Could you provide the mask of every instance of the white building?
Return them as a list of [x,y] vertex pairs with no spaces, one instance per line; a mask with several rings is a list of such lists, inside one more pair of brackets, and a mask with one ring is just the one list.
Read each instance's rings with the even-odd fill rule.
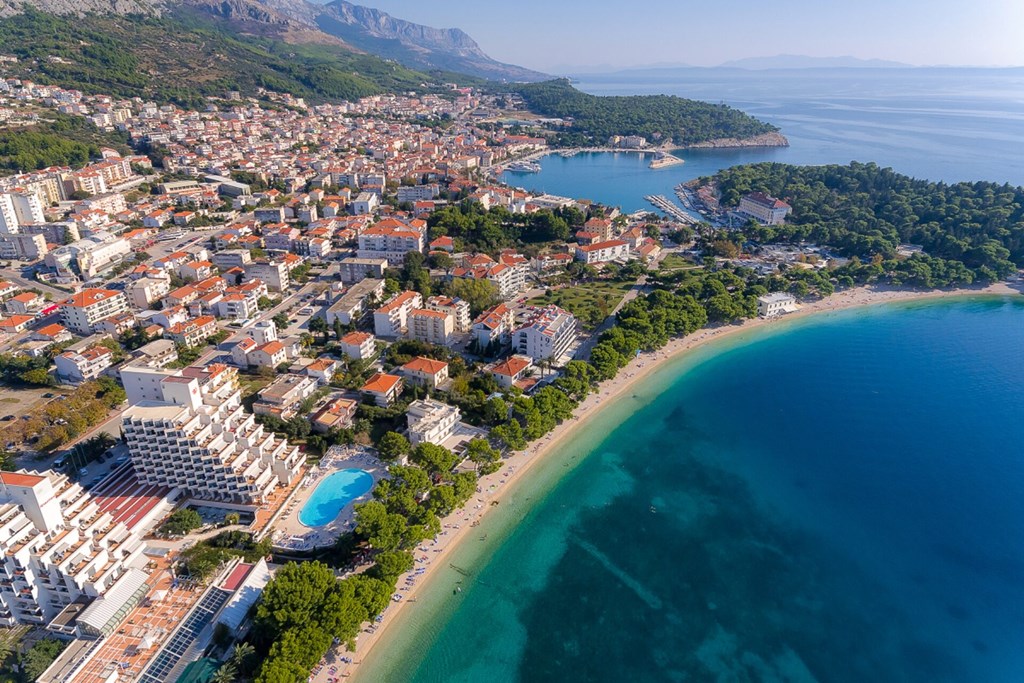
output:
[[411,339],[437,345],[446,346],[451,342],[455,327],[454,318],[451,314],[439,311],[423,309],[416,309],[409,312],[408,317],[408,335]]
[[69,350],[57,355],[54,359],[58,379],[63,382],[71,384],[79,384],[97,378],[108,368],[113,364],[113,354],[111,350],[103,346],[98,345],[78,352]]
[[511,342],[511,337],[515,324],[515,313],[510,307],[502,303],[482,313],[472,325],[472,332],[474,340],[480,349],[484,349],[493,344],[505,345]]
[[284,261],[257,261],[244,266],[244,282],[250,282],[258,279],[265,283],[269,291],[284,292],[290,287],[290,272],[288,266]]
[[535,361],[549,360],[557,361],[569,353],[577,338],[578,325],[575,316],[559,307],[553,305],[542,308],[533,308],[526,323],[512,333],[512,344],[516,353],[530,357]]
[[[0,626],[46,625],[73,603],[105,596],[80,613],[77,628],[71,628],[65,635],[106,635],[142,596],[137,589],[148,581],[148,575],[140,569],[146,565],[144,537],[170,509],[179,492],[165,488],[147,489],[139,485],[128,469],[123,467],[90,494],[64,475],[0,472]],[[97,614],[96,604],[112,607],[112,613]]]
[[8,234],[15,234],[20,232],[20,226],[45,223],[44,207],[40,198],[36,193],[26,192],[6,192],[0,194],[0,232]]
[[418,292],[412,291],[404,291],[394,296],[374,312],[374,326],[376,336],[384,338],[399,338],[407,331],[409,314],[414,310],[422,308],[423,304],[422,296]]
[[455,428],[461,417],[460,408],[432,399],[416,400],[409,405],[407,413],[408,429],[408,437],[411,444],[415,446],[421,443],[429,443],[440,445],[453,434]]
[[142,277],[127,284],[125,292],[134,307],[145,310],[153,303],[160,300],[170,292],[170,279]]
[[358,258],[363,259],[386,259],[391,266],[401,266],[404,261],[405,254],[411,252],[423,253],[426,243],[425,226],[421,228],[406,224],[396,219],[391,218],[381,221],[360,233],[358,240]]
[[750,217],[765,225],[780,225],[784,223],[786,217],[792,211],[792,207],[785,202],[760,192],[749,194],[741,198],[738,209],[739,213]]
[[236,370],[216,363],[205,368],[187,368],[177,373],[168,373],[160,383],[161,401],[141,401],[124,411],[122,426],[137,476],[145,483],[179,488],[194,498],[243,504],[263,503],[277,486],[290,484],[301,471],[303,457],[298,448],[264,430],[243,408]]
[[630,247],[626,241],[615,239],[588,245],[584,245],[576,247],[576,260],[589,264],[604,263],[622,259],[628,259],[630,255]]
[[367,279],[356,283],[327,309],[326,318],[328,325],[333,325],[336,319],[344,325],[347,325],[360,320],[365,312],[369,309],[371,303],[379,300],[383,296],[385,284],[384,279]]
[[464,333],[469,332],[472,324],[470,303],[461,299],[442,296],[433,296],[426,300],[426,309],[450,314],[453,318],[455,331]]
[[380,205],[380,199],[375,193],[365,192],[360,192],[350,205],[352,212],[356,215],[365,215],[374,213]]
[[375,336],[371,334],[357,331],[349,333],[342,337],[339,342],[341,352],[351,359],[358,360],[364,360],[372,357],[376,352]]
[[758,315],[761,317],[772,317],[796,311],[799,307],[794,296],[783,292],[777,292],[758,297]]
[[64,326],[73,331],[84,336],[94,333],[96,323],[106,318],[128,310],[127,302],[123,292],[101,289],[85,289],[61,303],[60,310]]

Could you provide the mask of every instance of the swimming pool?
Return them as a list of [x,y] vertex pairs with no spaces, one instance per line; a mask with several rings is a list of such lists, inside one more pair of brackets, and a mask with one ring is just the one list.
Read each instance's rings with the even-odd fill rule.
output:
[[299,516],[300,523],[308,527],[324,526],[334,520],[346,505],[371,490],[375,481],[370,473],[359,469],[346,469],[332,473],[320,482],[300,511]]

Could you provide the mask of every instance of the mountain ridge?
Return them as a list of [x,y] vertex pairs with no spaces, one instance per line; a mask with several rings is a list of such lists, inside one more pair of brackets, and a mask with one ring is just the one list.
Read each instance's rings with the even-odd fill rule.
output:
[[200,12],[228,24],[234,32],[302,44],[321,43],[373,54],[420,71],[448,71],[496,81],[541,81],[551,76],[522,67],[497,61],[488,56],[468,34],[457,28],[438,29],[398,18],[378,9],[337,0],[325,4],[299,0],[0,0],[0,19],[22,13],[24,4],[47,14],[84,17],[89,14],[123,16],[136,15],[173,18],[183,12]]

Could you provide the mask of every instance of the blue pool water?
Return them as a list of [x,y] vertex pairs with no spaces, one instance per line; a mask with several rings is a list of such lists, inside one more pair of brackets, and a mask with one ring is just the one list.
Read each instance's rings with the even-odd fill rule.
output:
[[358,469],[346,469],[331,474],[318,484],[313,493],[300,511],[299,520],[305,526],[314,527],[326,525],[335,519],[344,507],[370,490],[374,483],[373,477],[368,472]]

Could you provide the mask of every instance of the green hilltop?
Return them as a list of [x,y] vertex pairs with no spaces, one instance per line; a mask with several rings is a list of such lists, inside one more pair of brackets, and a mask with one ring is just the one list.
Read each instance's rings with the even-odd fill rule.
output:
[[121,16],[88,14],[83,17],[59,16],[28,9],[24,13],[0,20],[0,45],[4,53],[20,59],[7,72],[43,84],[54,84],[93,94],[107,94],[117,97],[137,97],[199,109],[207,96],[219,96],[233,90],[252,97],[261,88],[318,101],[333,99],[352,100],[384,92],[422,90],[432,77],[380,58],[330,45],[296,45],[273,39],[233,35],[216,22],[191,13],[159,18],[136,15]]
[[545,116],[574,119],[570,128],[558,136],[558,142],[565,145],[581,145],[604,144],[609,137],[617,135],[638,135],[656,143],[669,142],[683,146],[725,138],[741,139],[778,131],[775,127],[732,107],[666,95],[622,96],[596,96],[576,90],[566,78],[539,83],[518,85],[515,89],[532,111]]

